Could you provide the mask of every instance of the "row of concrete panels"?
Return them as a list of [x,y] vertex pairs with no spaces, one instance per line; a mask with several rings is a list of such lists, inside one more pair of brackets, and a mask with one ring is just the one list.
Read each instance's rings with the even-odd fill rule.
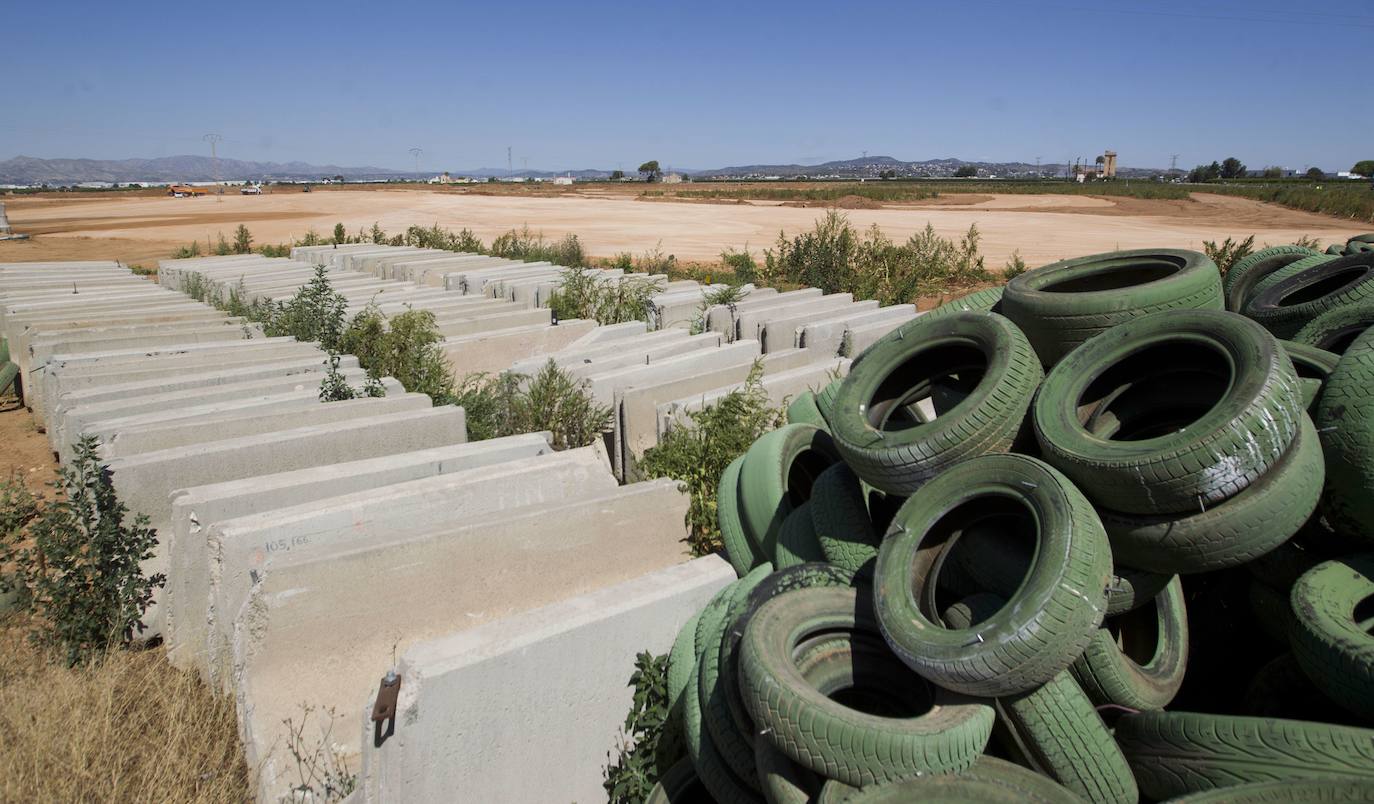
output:
[[[355,767],[367,725],[363,703],[402,650],[524,612],[543,622],[537,607],[568,605],[682,566],[686,498],[670,480],[619,486],[601,446],[554,454],[544,433],[467,445],[461,408],[430,408],[429,400],[386,379],[386,397],[322,404],[317,397],[324,357],[314,345],[242,332],[234,340],[166,342],[160,319],[119,333],[132,339],[149,332],[151,347],[106,348],[107,338],[73,342],[71,332],[97,331],[147,298],[166,299],[155,285],[129,277],[97,290],[82,273],[78,301],[62,303],[63,349],[34,363],[30,386],[48,391],[33,409],[60,454],[83,434],[96,435],[122,502],[151,519],[163,541],[147,572],[166,572],[170,581],[147,618],[179,665],[196,668],[237,699],[241,733],[265,801],[285,792],[291,781],[282,723],[307,704],[339,712],[335,733]],[[644,611],[640,634],[615,631],[625,649],[582,658],[617,669],[593,675],[577,716],[563,723],[558,744],[610,750],[630,697],[625,684],[636,650],[656,640],[659,619],[684,619],[696,605],[700,580]],[[17,342],[46,344],[48,321],[20,308],[32,299],[30,273],[11,271],[0,279],[0,322],[19,328]],[[599,790],[599,764],[575,761],[557,789]],[[630,327],[583,328],[588,343],[634,335]],[[71,273],[34,265],[47,291],[69,281]],[[480,702],[465,693],[443,696],[442,706],[475,711]],[[215,322],[229,317],[180,296],[179,305]],[[356,385],[363,376],[353,357],[342,358],[343,375]],[[725,583],[729,570],[712,558],[705,576]],[[9,278],[25,291],[13,297]],[[423,672],[401,671],[418,682]],[[519,651],[506,660],[522,665]]]

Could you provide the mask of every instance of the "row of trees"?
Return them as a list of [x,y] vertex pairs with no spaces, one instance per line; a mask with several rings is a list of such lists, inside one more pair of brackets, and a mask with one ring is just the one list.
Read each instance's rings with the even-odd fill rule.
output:
[[[1214,161],[1209,165],[1198,165],[1188,175],[1188,181],[1192,183],[1203,183],[1242,178],[1248,175],[1247,166],[1235,157],[1229,157],[1221,162]],[[1365,177],[1374,176],[1374,160],[1361,160],[1352,167],[1351,172]],[[1266,167],[1261,174],[1264,178],[1276,179],[1284,176],[1284,170],[1279,167]],[[1304,174],[1307,179],[1320,180],[1325,177],[1325,172],[1320,167],[1311,167]]]

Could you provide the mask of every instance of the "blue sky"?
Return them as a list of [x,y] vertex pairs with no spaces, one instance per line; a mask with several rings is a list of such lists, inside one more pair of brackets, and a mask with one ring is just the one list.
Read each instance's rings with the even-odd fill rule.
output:
[[480,3],[444,2],[28,3],[5,2],[0,67],[6,87],[0,122],[0,156],[126,158],[209,152],[203,133],[222,134],[221,157],[405,168],[414,164],[408,148],[421,147],[423,171],[504,165],[509,145],[517,168],[632,168],[649,158],[683,169],[768,162],[811,162],[871,155],[1058,162],[1115,148],[1124,166],[1167,167],[1173,153],[1182,168],[1234,154],[1249,165],[1348,169],[1357,159],[1374,158],[1374,118],[1367,43],[1374,37],[1374,5],[1364,0],[1297,4],[1278,0],[1017,2],[1013,0],[884,3],[616,2]]

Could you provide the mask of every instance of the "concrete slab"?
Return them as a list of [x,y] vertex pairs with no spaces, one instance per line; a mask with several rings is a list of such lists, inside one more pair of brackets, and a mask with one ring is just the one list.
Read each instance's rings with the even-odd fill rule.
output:
[[855,358],[871,345],[910,319],[887,319],[882,321],[849,328],[844,335],[840,351],[845,357]]
[[[49,429],[50,440],[55,444],[74,441],[84,430],[103,420],[145,413],[267,395],[306,391],[318,392],[321,377],[319,372],[272,377],[264,380],[198,388],[122,399],[74,408],[61,412]],[[344,369],[340,372],[349,385],[360,386],[366,377],[366,372],[360,369]]]
[[862,300],[846,305],[841,305],[834,310],[819,312],[805,309],[789,314],[778,314],[767,319],[759,327],[759,338],[765,352],[801,347],[800,338],[802,328],[819,321],[847,321],[879,309],[877,300]]
[[612,325],[600,326],[573,342],[569,344],[569,348],[578,348],[596,345],[613,341],[618,341],[637,336],[647,332],[647,324],[642,321],[631,321]]
[[486,331],[528,325],[545,325],[553,323],[548,309],[525,309],[512,306],[512,309],[506,312],[478,315],[447,323],[440,323],[439,328],[440,333],[447,337],[476,334]]
[[412,481],[551,453],[548,433],[531,433],[477,442],[455,444],[210,484],[177,491],[172,494],[172,515],[167,594],[169,614],[167,641],[170,659],[180,667],[197,666],[209,670],[201,651],[207,640],[206,618],[189,618],[188,611],[208,611],[210,582],[207,537],[211,527],[221,522]]
[[[402,677],[395,733],[377,748],[369,727],[362,736],[360,786],[364,802],[445,800],[458,790],[472,802],[601,801],[602,770],[608,753],[614,755],[634,690],[628,685],[637,652],[667,653],[678,630],[735,576],[719,556],[709,556],[644,574],[621,583],[410,647],[396,667]],[[530,757],[538,757],[541,773],[530,773]],[[370,714],[372,702],[368,696],[365,713]]]
[[[686,500],[674,481],[664,479],[626,487],[557,507],[534,506],[380,548],[362,549],[308,562],[277,565],[263,577],[239,616],[234,635],[234,675],[240,727],[250,768],[260,768],[260,798],[273,798],[288,782],[288,762],[281,744],[282,721],[299,713],[302,702],[337,710],[334,733],[345,756],[358,757],[362,727],[357,707],[393,662],[393,656],[413,644],[622,582],[682,562]],[[454,567],[462,567],[462,582],[454,582]]]
[[122,429],[102,445],[101,454],[107,459],[243,436],[293,429],[302,426],[342,421],[387,413],[421,410],[433,407],[429,396],[417,393],[401,393],[378,398],[363,398],[325,403],[318,401],[313,405],[296,408],[254,408],[246,410],[227,411],[216,416],[199,417],[192,421],[167,421]]
[[705,317],[706,329],[723,333],[729,338],[734,338],[738,330],[736,322],[738,315],[742,312],[768,307],[772,307],[798,300],[821,297],[822,291],[811,287],[797,290],[746,299],[731,305],[717,305],[710,308]]
[[886,307],[850,318],[828,319],[811,323],[801,327],[797,345],[830,354],[840,354],[845,332],[849,329],[890,320],[897,324],[915,317],[917,313],[914,305],[906,304]]
[[475,373],[496,373],[507,370],[512,364],[533,354],[556,351],[595,329],[596,321],[573,319],[554,325],[536,325],[492,330],[477,334],[448,338],[440,345],[457,379]]
[[192,663],[207,668],[211,682],[231,692],[230,649],[234,620],[256,582],[279,566],[321,560],[353,550],[394,544],[447,527],[454,527],[530,506],[558,506],[580,499],[609,493],[619,488],[600,449],[582,448],[474,468],[305,503],[282,509],[211,524],[205,538],[208,568],[206,588],[190,588],[190,599],[174,608],[190,622],[207,622],[203,659]]

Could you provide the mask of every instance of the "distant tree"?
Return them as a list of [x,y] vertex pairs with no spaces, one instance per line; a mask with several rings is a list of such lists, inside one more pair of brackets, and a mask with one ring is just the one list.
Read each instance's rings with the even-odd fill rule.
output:
[[344,176],[336,174],[332,179],[337,183],[344,183]]
[[1318,167],[1311,167],[1306,172],[1306,177],[1313,180],[1322,180],[1325,176],[1324,171]]
[[251,253],[252,236],[244,224],[239,224],[235,232],[233,246],[233,252],[236,254],[247,254]]
[[645,177],[645,182],[654,182],[659,180],[662,175],[658,160],[651,160],[639,165],[638,172]]
[[1283,169],[1279,167],[1272,166],[1264,168],[1262,176],[1267,179],[1275,179],[1283,177]]
[[1196,167],[1189,173],[1188,180],[1191,183],[1204,183],[1217,181],[1222,175],[1222,169],[1221,164],[1215,161],[1208,165],[1200,165]]
[[1227,157],[1221,164],[1220,178],[1229,179],[1241,178],[1245,176],[1247,172],[1246,166],[1235,157]]
[[625,173],[621,170],[616,170],[611,172],[609,179],[612,181],[618,181],[624,178]]
[[897,175],[895,169],[888,169],[880,172],[879,177],[882,179],[895,179]]
[[1374,158],[1367,160],[1360,160],[1352,167],[1351,172],[1367,177],[1374,176]]
[[341,244],[346,242],[347,238],[347,234],[344,226],[341,222],[337,222],[333,231],[333,236],[335,244]]
[[977,174],[977,168],[972,165],[962,165],[954,171],[954,177],[962,178],[975,177]]

